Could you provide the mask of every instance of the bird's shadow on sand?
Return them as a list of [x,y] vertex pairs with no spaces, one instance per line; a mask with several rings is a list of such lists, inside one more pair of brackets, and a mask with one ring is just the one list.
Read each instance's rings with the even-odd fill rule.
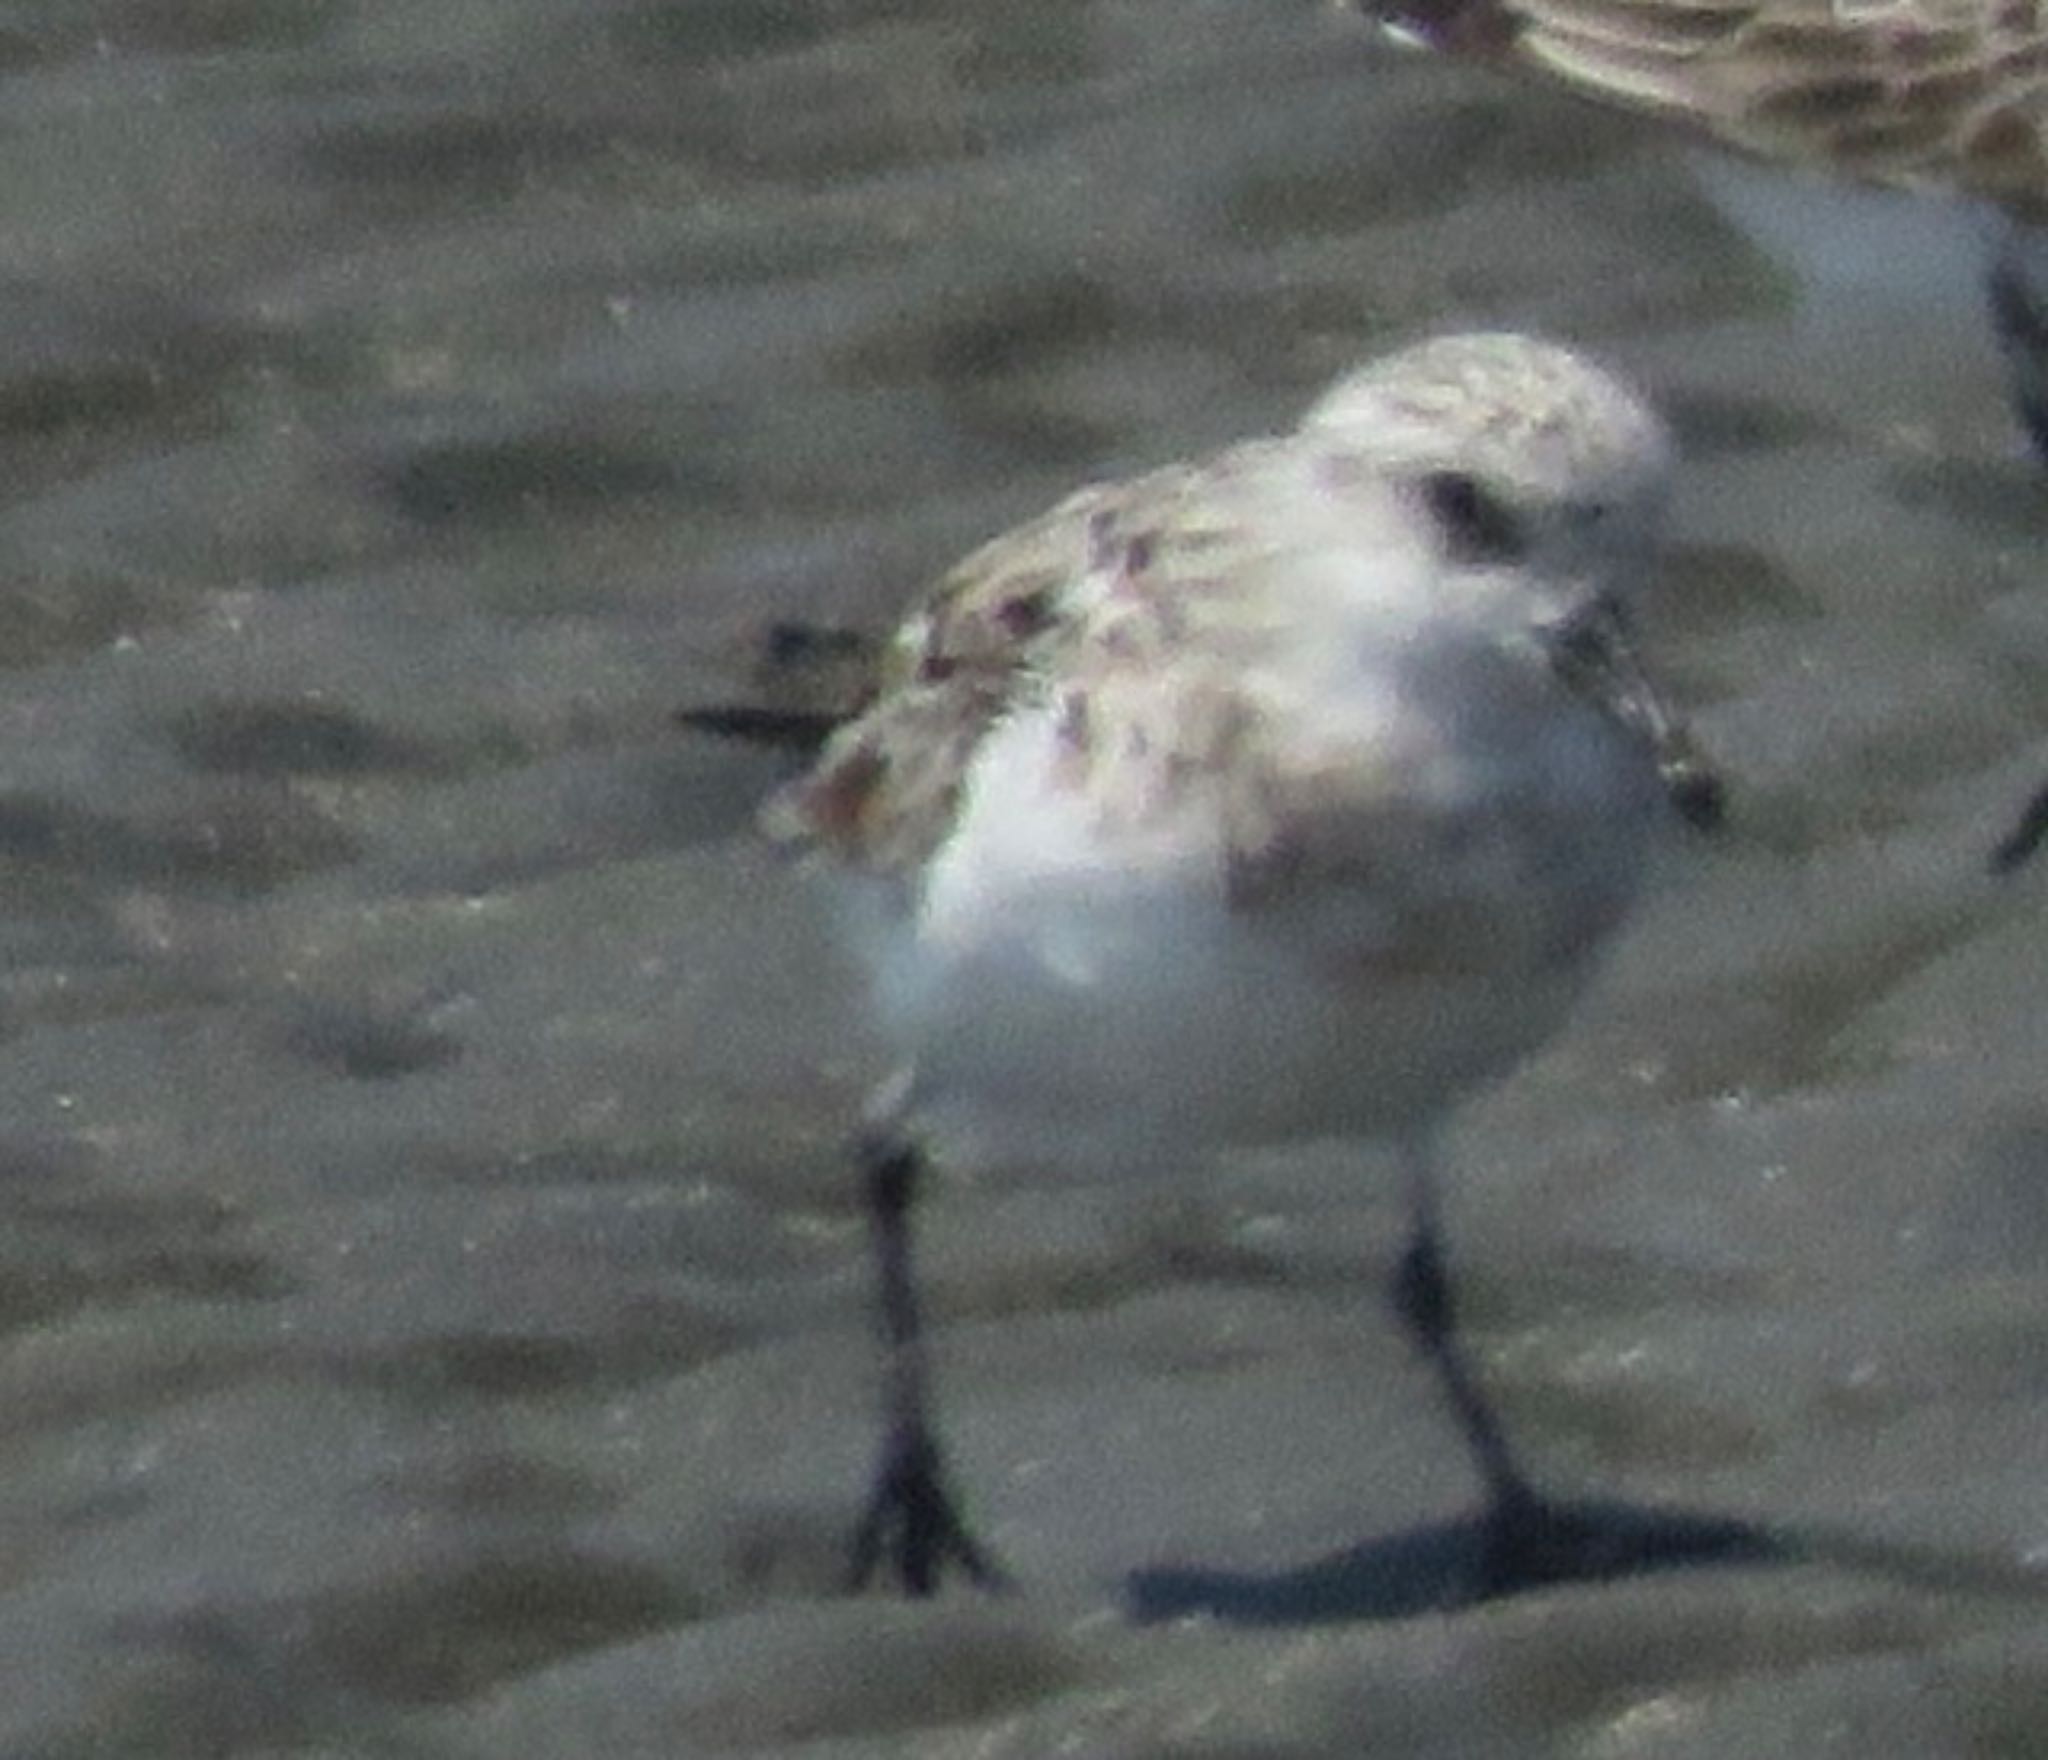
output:
[[1482,1515],[1377,1537],[1290,1569],[1259,1574],[1192,1567],[1154,1567],[1133,1572],[1127,1580],[1126,1607],[1140,1623],[1199,1615],[1238,1625],[1304,1625],[1406,1618],[1420,1613],[1458,1611],[1543,1588],[1604,1582],[1656,1573],[1735,1567],[1831,1565],[1930,1586],[2048,1599],[2048,1573],[1993,1559],[1968,1559],[1813,1529],[1779,1528],[1716,1514],[1606,1500],[1546,1502],[1540,1527],[1503,1560],[1494,1523]]

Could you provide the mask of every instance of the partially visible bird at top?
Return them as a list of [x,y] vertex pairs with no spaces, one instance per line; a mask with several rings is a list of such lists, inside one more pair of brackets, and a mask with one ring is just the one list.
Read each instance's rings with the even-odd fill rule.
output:
[[1805,164],[1866,182],[1979,199],[1994,212],[1986,287],[2015,405],[2037,453],[2048,460],[2048,59],[2048,10],[2032,0],[1349,0],[1398,38],[1464,57],[1539,71],[1589,95],[1690,125],[1757,156]]

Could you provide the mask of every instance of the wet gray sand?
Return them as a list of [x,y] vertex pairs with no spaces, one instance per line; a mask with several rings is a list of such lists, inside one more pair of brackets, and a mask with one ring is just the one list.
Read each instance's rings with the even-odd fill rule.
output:
[[[291,5],[18,9],[0,23],[0,457],[0,1655],[0,1755],[1393,1755],[2029,1755],[2048,1714],[2048,876],[1988,880],[1982,860],[2048,762],[2048,484],[2022,454],[1979,315],[1969,217],[1724,164],[1622,118],[1388,50],[1307,0],[1053,0],[1046,4]],[[1483,1366],[1537,1472],[1627,1523],[1683,1517],[1773,1537],[1772,1555],[1457,1605],[1472,1484],[1379,1296],[1399,1230],[1382,1163],[1354,1148],[1234,1163],[1180,1199],[956,1185],[927,1219],[942,1393],[969,1502],[1025,1592],[910,1608],[835,1587],[873,1438],[863,1232],[839,1144],[880,1055],[819,901],[745,836],[777,761],[674,729],[675,705],[729,694],[774,618],[877,625],[928,572],[1073,485],[1278,423],[1351,359],[1446,324],[1532,326],[1601,351],[1655,389],[1687,445],[1679,563],[1648,604],[1648,640],[1732,775],[1734,824],[1717,844],[1674,837],[1655,897],[1570,1032],[1455,1132],[1450,1224]]]

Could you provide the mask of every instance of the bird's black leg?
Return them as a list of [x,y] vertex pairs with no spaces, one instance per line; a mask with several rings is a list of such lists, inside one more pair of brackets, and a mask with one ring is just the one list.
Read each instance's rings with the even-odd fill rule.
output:
[[957,1565],[974,1584],[987,1590],[1006,1587],[1006,1575],[967,1530],[948,1491],[944,1459],[931,1421],[929,1381],[911,1251],[911,1210],[925,1163],[922,1149],[899,1129],[888,1128],[865,1135],[858,1145],[879,1280],[879,1304],[884,1351],[885,1437],[869,1499],[852,1543],[849,1579],[855,1589],[865,1586],[885,1560],[910,1596],[931,1595],[948,1565]]
[[2048,245],[2033,227],[2003,217],[1985,282],[1994,330],[2005,358],[2010,396],[2038,458],[2048,462]]
[[1481,1586],[1487,1594],[1504,1594],[1572,1572],[1571,1534],[1520,1467],[1496,1413],[1481,1388],[1458,1336],[1455,1301],[1444,1257],[1430,1164],[1426,1152],[1417,1147],[1408,1154],[1413,1235],[1397,1269],[1393,1303],[1402,1323],[1437,1375],[1468,1451],[1481,1476],[1487,1496]]
[[2009,873],[2026,864],[2048,837],[2048,785],[2043,785],[2031,796],[2019,818],[1991,854],[1988,865],[1994,874]]

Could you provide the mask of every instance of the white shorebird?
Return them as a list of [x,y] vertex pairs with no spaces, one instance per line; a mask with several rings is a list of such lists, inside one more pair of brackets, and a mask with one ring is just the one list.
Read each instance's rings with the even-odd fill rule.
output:
[[1626,632],[1625,598],[1648,574],[1670,453],[1658,419],[1618,381],[1564,349],[1510,334],[1430,340],[1339,380],[1292,433],[1079,494],[971,555],[936,585],[901,628],[872,701],[764,811],[768,830],[862,872],[892,906],[873,946],[885,1009],[908,1063],[878,1099],[861,1142],[889,1355],[887,1441],[854,1555],[857,1582],[886,1561],[911,1593],[929,1593],[950,1564],[986,1585],[1001,1575],[956,1513],[936,1436],[911,1262],[910,1211],[927,1155],[1015,1157],[1055,1173],[1173,1180],[1220,1147],[1330,1137],[1383,1137],[1401,1146],[1415,1231],[1397,1286],[1399,1309],[1442,1378],[1490,1495],[1490,1541],[1504,1571],[1544,1514],[1479,1392],[1456,1339],[1436,1220],[1432,1130],[1456,1100],[1504,1073],[1553,1032],[1636,892],[1645,844],[1670,799],[1700,824],[1718,816],[1719,787],[1643,677]]
[[1871,183],[1978,198],[1998,216],[1987,281],[1993,322],[2006,358],[2015,403],[2038,453],[2048,458],[2048,167],[2048,10],[2028,0],[1351,0],[1401,38],[1472,58],[1537,69],[1589,94],[1689,124],[1755,155],[1806,164]]

